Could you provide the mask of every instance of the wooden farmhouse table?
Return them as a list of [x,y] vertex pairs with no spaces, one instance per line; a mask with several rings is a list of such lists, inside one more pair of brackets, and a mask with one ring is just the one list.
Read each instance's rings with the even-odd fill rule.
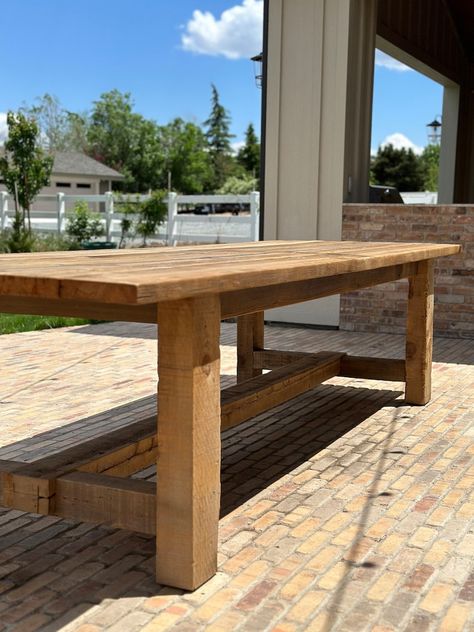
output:
[[[0,461],[0,505],[79,520],[106,523],[141,532],[156,534],[157,561],[156,578],[162,584],[193,590],[216,573],[218,523],[220,499],[220,433],[337,375],[343,376],[405,381],[407,403],[422,405],[430,400],[433,296],[433,258],[459,253],[458,245],[308,241],[273,241],[253,243],[130,250],[0,255],[0,312],[71,316],[158,324],[158,428],[154,416],[32,463]],[[312,354],[264,349],[263,310],[402,279],[409,278],[406,360],[378,359],[322,351]],[[219,348],[220,320],[238,316],[238,384],[221,392]],[[127,477],[156,461],[157,484]]]

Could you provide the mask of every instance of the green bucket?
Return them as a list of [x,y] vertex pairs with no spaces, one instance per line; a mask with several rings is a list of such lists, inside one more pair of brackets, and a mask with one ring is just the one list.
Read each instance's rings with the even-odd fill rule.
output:
[[91,250],[112,249],[116,249],[118,245],[114,242],[108,241],[90,241],[86,242],[83,242],[80,247],[85,250]]

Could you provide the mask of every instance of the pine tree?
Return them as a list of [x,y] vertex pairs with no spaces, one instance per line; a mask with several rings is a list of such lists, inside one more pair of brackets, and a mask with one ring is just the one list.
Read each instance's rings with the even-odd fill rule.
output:
[[209,149],[209,153],[213,170],[213,176],[211,184],[211,188],[215,190],[222,186],[227,177],[231,174],[233,163],[230,140],[234,137],[230,132],[230,124],[231,120],[227,111],[220,102],[219,98],[219,94],[215,85],[211,83],[212,91],[212,95],[211,100],[212,106],[209,118],[204,123],[206,130],[206,137]]
[[387,145],[379,148],[377,155],[373,158],[371,166],[371,179],[374,184],[385,186],[392,186],[397,188],[400,192],[415,191],[424,191],[425,170],[420,158],[410,149],[403,148],[399,149],[394,148],[392,144]]
[[259,178],[260,162],[260,145],[253,125],[251,122],[247,128],[245,135],[245,144],[238,152],[237,160],[246,170],[252,177],[257,179]]

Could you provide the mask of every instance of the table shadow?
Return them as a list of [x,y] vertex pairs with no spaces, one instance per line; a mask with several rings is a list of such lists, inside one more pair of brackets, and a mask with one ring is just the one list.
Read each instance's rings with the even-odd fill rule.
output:
[[[43,632],[55,632],[84,615],[97,604],[123,597],[159,597],[178,600],[183,591],[170,589],[154,583],[155,546],[153,537],[102,526],[95,526],[63,519],[9,511],[0,509],[0,563],[3,567],[1,585],[3,591],[0,601],[9,604],[2,616],[12,629],[21,630],[30,608],[32,617],[44,616]],[[383,408],[390,407],[396,410],[403,404],[400,391],[371,389],[329,384],[322,385],[247,422],[222,433],[222,483],[221,518],[225,516],[257,495],[282,501],[292,496],[318,506],[318,491],[302,492],[299,485],[290,481],[284,485],[277,483],[288,474],[307,469],[323,473],[323,461],[317,455],[331,444],[334,460],[330,467],[338,467],[339,460],[351,452],[362,454],[375,445],[360,426]],[[93,437],[97,426],[103,427],[105,415],[111,419],[123,415],[121,422],[134,415],[133,408],[142,412],[156,405],[152,396],[67,425],[68,432],[88,430]],[[64,438],[65,427],[13,444],[29,449],[28,461],[35,461],[34,442]],[[25,602],[24,593],[35,582],[40,586]],[[245,529],[252,529],[250,519],[245,518]],[[155,472],[149,471],[144,477],[153,480]],[[8,531],[1,527],[9,524],[13,527]],[[95,622],[93,612],[87,623]]]

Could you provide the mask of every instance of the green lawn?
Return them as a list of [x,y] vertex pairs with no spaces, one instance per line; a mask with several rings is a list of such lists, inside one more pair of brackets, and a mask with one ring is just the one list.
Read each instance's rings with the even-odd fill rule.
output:
[[69,326],[90,324],[91,320],[82,319],[51,316],[43,316],[21,315],[0,313],[0,334],[5,334],[63,327]]

